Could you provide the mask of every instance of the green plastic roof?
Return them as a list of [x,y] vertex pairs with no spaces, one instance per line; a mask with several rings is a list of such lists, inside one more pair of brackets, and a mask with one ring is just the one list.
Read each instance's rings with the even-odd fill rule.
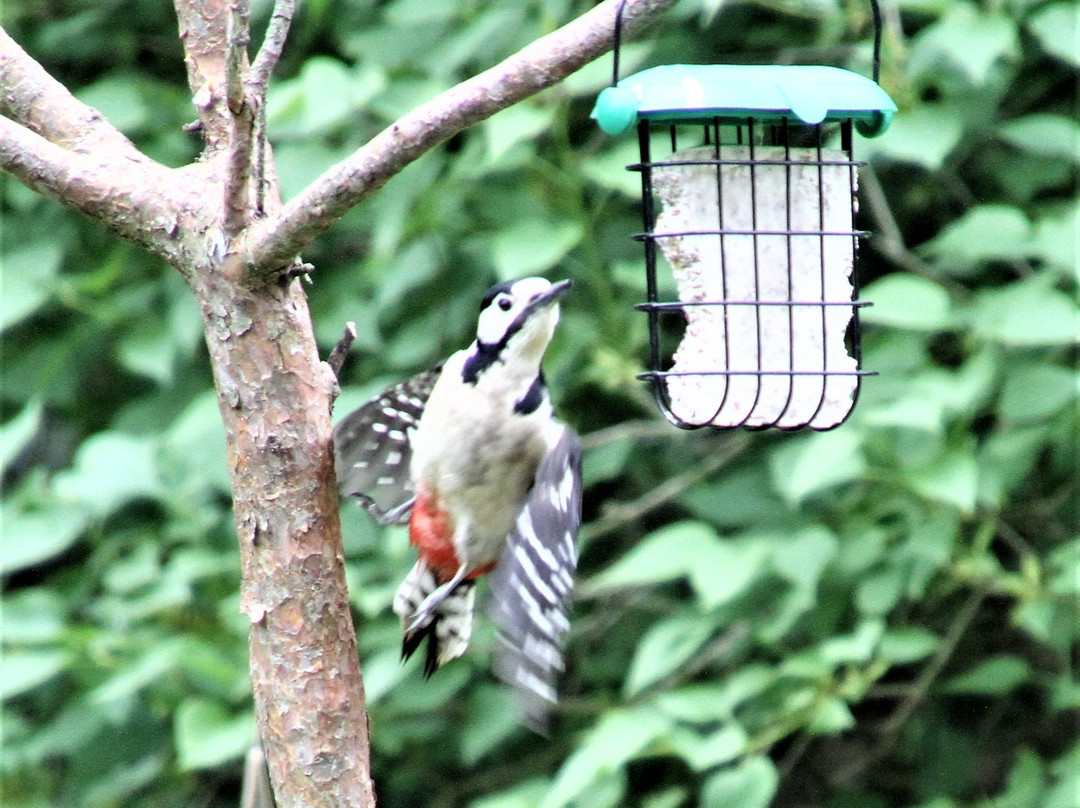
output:
[[648,69],[627,77],[599,93],[592,116],[608,134],[625,133],[637,119],[664,120],[682,120],[708,117],[795,119],[812,126],[828,120],[855,119],[858,132],[868,137],[880,136],[888,127],[896,107],[886,92],[871,79],[848,70],[824,66],[746,65],[666,65]]

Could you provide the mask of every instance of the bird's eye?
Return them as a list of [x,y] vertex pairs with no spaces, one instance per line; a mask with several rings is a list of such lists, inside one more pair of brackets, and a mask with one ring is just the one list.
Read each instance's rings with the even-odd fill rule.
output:
[[501,310],[506,311],[510,310],[512,306],[512,301],[507,297],[501,297],[498,301],[498,305]]

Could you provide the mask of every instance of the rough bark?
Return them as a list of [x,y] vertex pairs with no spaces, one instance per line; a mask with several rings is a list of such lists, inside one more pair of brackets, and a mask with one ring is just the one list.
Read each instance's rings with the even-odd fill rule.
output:
[[[278,0],[253,74],[248,67],[247,0],[175,0],[190,85],[206,150],[198,163],[181,169],[166,169],[143,155],[94,110],[76,100],[0,29],[0,166],[27,185],[89,215],[110,230],[162,257],[185,276],[199,302],[227,439],[235,516],[242,562],[242,608],[251,621],[250,665],[257,716],[278,806],[373,806],[367,715],[345,579],[331,444],[331,407],[337,387],[333,372],[319,357],[305,295],[289,270],[301,248],[405,165],[460,130],[560,80],[608,48],[617,1],[611,0],[486,72],[418,108],[326,174],[286,206],[280,208],[269,149],[260,150],[258,127],[268,74],[281,51],[295,0]],[[623,30],[631,32],[675,0],[628,0]]]
[[201,306],[228,443],[234,507],[243,570],[242,609],[250,619],[251,679],[261,734],[279,806],[374,806],[365,702],[345,579],[330,435],[330,410],[337,381],[327,365],[319,360],[306,300],[298,281],[245,284],[234,257],[213,271],[197,273],[193,286]]

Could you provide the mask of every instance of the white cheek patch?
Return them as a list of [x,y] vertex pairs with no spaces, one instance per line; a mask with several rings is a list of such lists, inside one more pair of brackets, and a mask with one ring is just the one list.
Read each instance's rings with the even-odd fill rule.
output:
[[499,342],[516,314],[515,307],[505,312],[498,308],[498,304],[494,303],[480,314],[477,331],[477,339],[479,343],[491,345]]
[[[552,285],[547,279],[535,277],[521,279],[512,285],[507,297],[498,296],[480,313],[477,331],[477,341],[484,344],[492,345],[500,342],[513,322],[525,309],[533,298],[550,290]],[[505,311],[499,307],[499,299],[510,299],[513,305]]]

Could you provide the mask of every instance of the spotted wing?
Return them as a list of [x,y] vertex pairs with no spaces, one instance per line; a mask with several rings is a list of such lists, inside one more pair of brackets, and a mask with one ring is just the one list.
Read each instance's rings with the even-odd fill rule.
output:
[[441,371],[441,365],[389,388],[354,411],[337,424],[334,430],[335,467],[341,495],[355,497],[376,520],[386,525],[406,522],[416,496],[409,475],[411,453],[410,436],[418,423],[429,395]]
[[525,719],[536,729],[543,729],[548,711],[556,701],[555,680],[563,668],[561,641],[569,626],[567,614],[571,598],[577,558],[576,540],[581,517],[581,455],[578,440],[570,429],[563,427],[539,466],[533,487],[509,537],[508,544],[490,579],[493,596],[492,613],[499,627],[500,643],[496,653],[496,673],[514,688]]

